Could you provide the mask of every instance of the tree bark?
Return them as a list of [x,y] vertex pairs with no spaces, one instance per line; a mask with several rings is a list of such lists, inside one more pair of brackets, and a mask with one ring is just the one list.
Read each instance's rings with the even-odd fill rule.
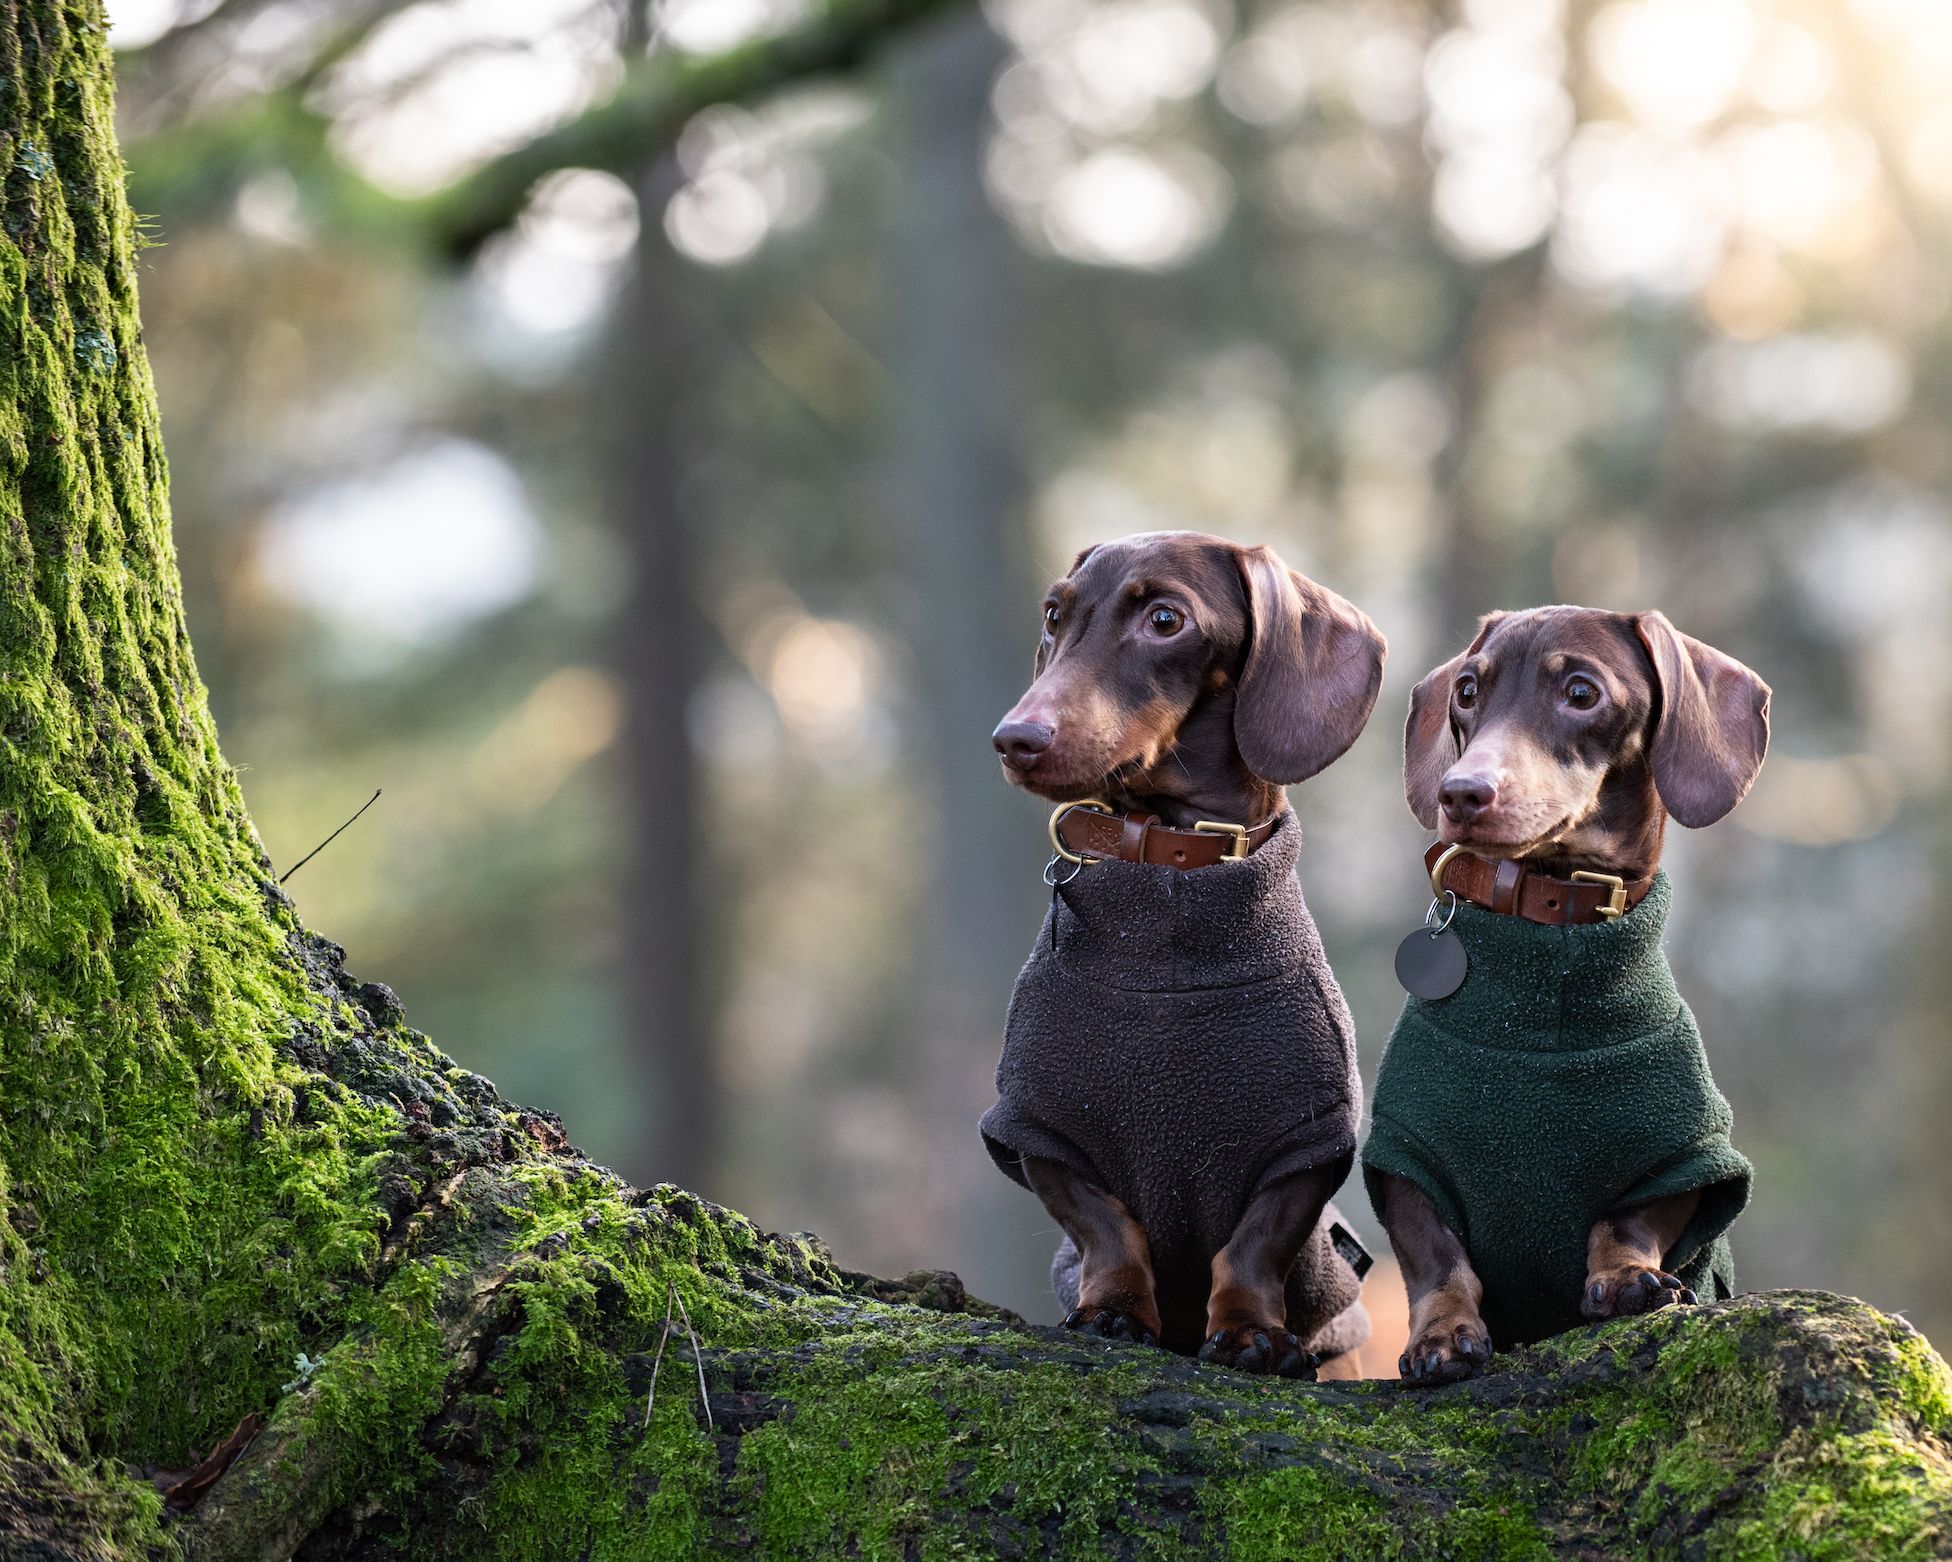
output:
[[[1542,1555],[1931,1556],[1952,1537],[1952,1373],[1908,1325],[1841,1298],[1782,1293],[1614,1325],[1505,1358],[1484,1380],[1420,1396],[1391,1384],[1286,1385],[1018,1324],[934,1273],[893,1285],[840,1271],[812,1239],[772,1237],[674,1187],[637,1192],[571,1150],[554,1118],[514,1107],[411,1030],[387,988],[356,981],[277,889],[220,751],[190,653],[168,532],[166,482],[134,291],[135,241],[114,140],[100,8],[70,0],[0,0],[0,132],[6,154],[0,271],[0,1183],[0,1549],[18,1558],[499,1558],[971,1554]],[[252,1413],[266,1425],[187,1517],[168,1516],[140,1466],[185,1470]]]

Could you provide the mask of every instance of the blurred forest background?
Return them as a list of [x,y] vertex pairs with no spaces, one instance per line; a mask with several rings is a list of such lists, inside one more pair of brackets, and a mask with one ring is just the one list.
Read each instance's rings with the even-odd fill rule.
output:
[[989,0],[111,0],[135,203],[151,225],[142,301],[172,459],[176,526],[201,666],[268,849],[282,869],[382,785],[385,799],[289,885],[303,912],[463,1064],[566,1118],[577,1142],[636,1180],[676,1179],[881,1273],[948,1264],[980,1292],[1046,1318],[1051,1222],[991,1168],[977,1140],[1009,986],[1042,913],[1043,809],[999,780],[987,734],[1027,678],[1042,587],[1086,540],[1179,525],[1267,543],[1368,610],[1393,642],[1382,706],[1353,754],[1295,796],[1307,836],[1301,875],[1373,1064],[1399,1004],[1389,954],[1427,898],[1397,766],[1407,690],[1488,608],[1557,600],[1664,611],[1775,685],[1775,744],[1755,794],[1726,824],[1670,841],[1679,902],[1668,942],[1760,1178],[1737,1244],[1748,1285],[1816,1284],[1865,1296],[1952,1340],[1952,789],[1952,14],[1941,0]]

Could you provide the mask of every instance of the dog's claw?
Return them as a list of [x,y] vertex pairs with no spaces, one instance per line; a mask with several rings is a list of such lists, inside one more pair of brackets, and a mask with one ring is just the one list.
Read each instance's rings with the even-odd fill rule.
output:
[[1441,1332],[1418,1340],[1399,1359],[1399,1376],[1411,1386],[1426,1387],[1455,1382],[1474,1376],[1487,1368],[1494,1353],[1491,1340],[1480,1324],[1454,1327],[1446,1338]]
[[1696,1294],[1678,1277],[1663,1271],[1641,1267],[1634,1267],[1604,1275],[1590,1283],[1582,1299],[1581,1312],[1588,1320],[1601,1321],[1622,1316],[1632,1316],[1679,1304],[1692,1304],[1698,1301]]
[[1108,1339],[1117,1339],[1148,1346],[1157,1344],[1156,1332],[1132,1314],[1108,1307],[1079,1306],[1066,1315],[1063,1321],[1064,1327]]
[[1199,1359],[1204,1363],[1229,1367],[1253,1374],[1313,1380],[1319,1359],[1304,1349],[1296,1336],[1283,1329],[1269,1331],[1250,1326],[1216,1330],[1200,1348]]

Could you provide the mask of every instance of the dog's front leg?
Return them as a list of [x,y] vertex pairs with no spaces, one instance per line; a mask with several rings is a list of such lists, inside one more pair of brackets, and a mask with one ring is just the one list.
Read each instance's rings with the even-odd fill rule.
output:
[[1410,1306],[1410,1344],[1398,1362],[1402,1379],[1415,1386],[1431,1386],[1467,1378],[1488,1364],[1494,1347],[1480,1312],[1483,1290],[1460,1239],[1442,1222],[1428,1197],[1413,1183],[1392,1175],[1385,1178],[1385,1226],[1404,1278]]
[[1022,1165],[1031,1188],[1078,1248],[1081,1260],[1079,1305],[1064,1319],[1065,1326],[1105,1336],[1156,1345],[1161,1331],[1149,1245],[1142,1228],[1123,1203],[1061,1162],[1026,1157]]
[[1661,1266],[1694,1217],[1700,1198],[1698,1190],[1690,1190],[1610,1215],[1595,1223],[1589,1234],[1586,1284],[1581,1303],[1582,1316],[1596,1321],[1658,1309],[1679,1302],[1697,1302],[1695,1292]]
[[1286,1284],[1303,1244],[1314,1229],[1332,1192],[1346,1177],[1352,1156],[1278,1181],[1254,1194],[1224,1249],[1213,1259],[1205,1343],[1199,1352],[1200,1360],[1246,1371],[1292,1377],[1313,1378],[1317,1361],[1286,1325]]

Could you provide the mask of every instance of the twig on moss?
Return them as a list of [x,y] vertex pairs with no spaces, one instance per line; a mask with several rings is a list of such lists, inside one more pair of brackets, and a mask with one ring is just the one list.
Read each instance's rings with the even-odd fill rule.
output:
[[667,1284],[667,1310],[663,1320],[658,1346],[654,1358],[650,1379],[643,1426],[647,1431],[654,1406],[658,1373],[672,1324],[672,1305],[675,1300],[675,1284]]
[[676,1304],[687,1334],[690,1340],[696,1368],[701,1402],[708,1428],[715,1433],[715,1423],[712,1417],[702,1360],[702,1353],[699,1338],[691,1323],[681,1295],[677,1293],[674,1281],[671,1285],[671,1295]]
[[377,788],[371,798],[339,827],[283,874],[277,882],[281,885],[341,834],[378,800],[382,790]]

